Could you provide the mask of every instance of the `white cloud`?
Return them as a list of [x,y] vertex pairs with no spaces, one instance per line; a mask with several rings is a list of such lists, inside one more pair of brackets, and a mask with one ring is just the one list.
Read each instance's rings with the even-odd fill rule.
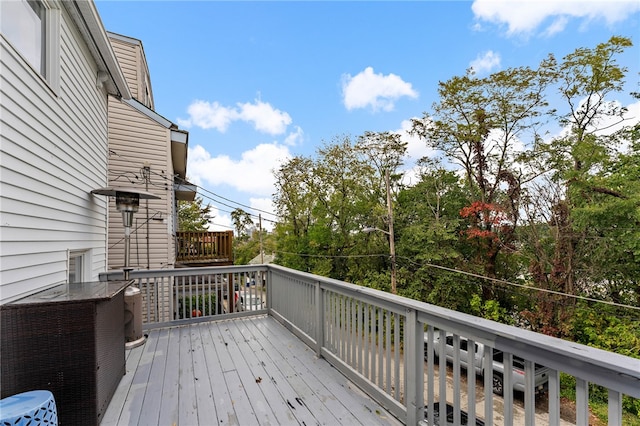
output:
[[239,116],[242,120],[253,123],[256,130],[272,135],[276,135],[283,134],[286,130],[287,126],[291,124],[292,120],[289,114],[273,108],[269,103],[265,103],[257,99],[254,104],[250,103],[238,104],[240,109]]
[[[607,117],[603,119],[598,123],[598,128],[602,130],[595,131],[597,135],[610,135],[620,130],[624,127],[634,125],[640,121],[640,101],[626,106],[627,110],[622,116],[622,120],[620,117]],[[611,104],[615,107],[621,106],[617,101]]]
[[283,162],[292,157],[286,145],[270,144],[265,143],[243,153],[240,159],[233,159],[225,155],[214,157],[201,146],[197,145],[189,149],[188,160],[189,179],[194,183],[201,186],[209,187],[226,184],[239,191],[254,195],[270,197],[275,191],[275,178],[272,171],[278,168]]
[[280,110],[274,108],[268,103],[257,100],[252,103],[239,103],[234,107],[226,107],[221,105],[217,102],[209,102],[201,100],[196,100],[191,103],[187,109],[189,116],[187,119],[178,118],[177,123],[181,126],[187,128],[194,126],[200,127],[203,129],[215,129],[223,133],[227,130],[230,124],[234,121],[244,121],[252,124],[257,131],[273,135],[283,134],[292,120],[289,114]]
[[232,109],[222,106],[217,102],[210,103],[202,100],[196,100],[190,104],[187,110],[189,117],[188,119],[178,119],[178,124],[187,128],[194,126],[200,127],[204,129],[209,129],[214,128],[221,132],[225,132],[231,122],[238,119],[238,113]]
[[435,151],[428,147],[425,142],[416,135],[411,135],[410,132],[412,125],[411,120],[403,120],[399,129],[392,132],[401,135],[401,140],[407,143],[407,152],[404,161],[404,173],[402,181],[404,185],[412,185],[420,180],[420,169],[417,165],[417,161],[424,157],[432,157],[435,153]]
[[[261,211],[267,212],[271,212],[275,213],[276,209],[272,198],[250,198],[249,203],[251,207]],[[268,231],[272,231],[275,225],[273,222],[275,220],[275,216],[273,215],[262,213],[262,229]],[[259,227],[258,219],[255,219],[256,227]]]
[[470,66],[477,74],[485,74],[490,72],[497,68],[499,68],[501,64],[501,59],[500,54],[496,53],[492,51],[487,51],[477,57],[475,60],[471,61]]
[[347,110],[362,108],[370,108],[374,111],[382,110],[387,111],[393,110],[395,101],[402,97],[406,96],[412,98],[417,98],[418,94],[412,87],[411,83],[404,82],[402,78],[394,74],[382,75],[384,74],[375,74],[372,67],[367,67],[365,70],[354,76],[347,74],[343,75],[342,80],[343,102]]
[[[225,231],[234,230],[232,220],[230,214],[226,213],[222,213],[215,205],[211,204],[211,214],[212,218],[210,221],[208,228],[209,231]],[[206,199],[204,204],[207,203]]]
[[511,35],[532,33],[544,25],[540,32],[547,35],[555,34],[563,30],[571,18],[581,19],[587,22],[602,19],[609,25],[626,19],[633,13],[640,10],[640,3],[636,0],[617,0],[613,1],[597,0],[574,0],[552,1],[528,0],[474,0],[472,9],[477,19],[497,24],[506,24],[508,28],[507,33]]
[[303,129],[298,126],[295,126],[295,128],[293,132],[292,132],[288,134],[284,141],[285,145],[290,146],[295,146],[302,142],[304,135]]
[[411,135],[410,132],[412,125],[411,120],[403,120],[400,129],[393,131],[400,135],[402,141],[407,142],[407,157],[405,161],[405,165],[413,165],[420,159],[424,157],[430,157],[436,152],[428,147],[424,140],[420,139],[418,135]]

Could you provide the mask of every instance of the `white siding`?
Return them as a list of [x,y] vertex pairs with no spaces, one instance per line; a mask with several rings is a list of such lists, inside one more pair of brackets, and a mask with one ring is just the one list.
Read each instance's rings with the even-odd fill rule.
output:
[[106,185],[108,144],[107,135],[107,94],[96,88],[97,66],[82,38],[63,7],[60,22],[60,61],[59,90],[56,94],[25,62],[0,35],[0,119],[1,133],[0,158],[0,302],[4,303],[19,297],[66,281],[68,250],[89,250],[90,280],[98,280],[98,274],[106,269],[106,199],[92,196],[90,190]]

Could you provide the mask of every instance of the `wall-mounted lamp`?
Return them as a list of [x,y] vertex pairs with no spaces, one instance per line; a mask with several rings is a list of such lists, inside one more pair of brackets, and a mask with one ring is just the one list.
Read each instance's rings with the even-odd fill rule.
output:
[[[130,256],[130,239],[131,227],[133,223],[133,214],[138,211],[139,203],[140,199],[159,199],[159,197],[146,191],[140,190],[134,187],[106,187],[97,189],[91,191],[92,194],[108,196],[116,198],[116,209],[122,213],[122,218],[125,231],[125,242],[123,276],[124,280],[129,280],[129,273],[132,269],[129,262]],[[131,349],[144,343],[146,338],[142,333],[142,296],[139,288],[129,285],[125,291],[125,349]]]
[[106,187],[97,189],[91,191],[92,194],[108,196],[116,198],[116,209],[122,213],[123,224],[125,231],[125,239],[124,262],[123,274],[125,280],[129,280],[129,273],[132,268],[130,266],[130,235],[133,222],[133,214],[138,211],[139,203],[140,199],[159,199],[160,197],[143,190],[133,187]]

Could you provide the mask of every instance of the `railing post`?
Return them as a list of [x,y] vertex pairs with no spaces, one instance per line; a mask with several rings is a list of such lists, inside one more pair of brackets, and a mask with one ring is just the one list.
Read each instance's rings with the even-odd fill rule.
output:
[[322,348],[324,343],[324,307],[323,294],[321,286],[319,281],[316,281],[315,286],[316,312],[316,328],[315,326],[316,352],[317,356],[320,357]]
[[406,387],[405,399],[407,412],[406,425],[417,425],[424,417],[424,362],[423,358],[424,350],[424,332],[422,324],[417,320],[417,312],[413,309],[407,309],[406,314],[406,325],[407,325],[405,338],[406,348],[406,360],[405,368]]
[[267,311],[269,315],[271,314],[272,304],[272,299],[274,295],[273,284],[273,273],[272,271],[269,267],[267,270],[266,277],[267,305]]

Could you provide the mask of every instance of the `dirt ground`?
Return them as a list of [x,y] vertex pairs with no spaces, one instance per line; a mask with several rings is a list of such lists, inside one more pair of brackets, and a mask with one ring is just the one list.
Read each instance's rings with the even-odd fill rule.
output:
[[[560,411],[561,425],[575,425],[576,419],[576,414],[575,403],[566,399],[562,399]],[[548,393],[536,394],[536,424],[548,424]],[[514,424],[519,425],[524,425],[524,405],[523,394],[519,392],[514,392]],[[476,412],[478,416],[484,418],[484,391],[483,380],[479,375],[476,379]],[[503,399],[497,395],[493,395],[494,401],[493,408],[494,414],[493,419],[496,426],[503,424],[504,404]],[[461,404],[463,409],[467,409],[467,376],[464,370],[461,373]],[[447,367],[447,399],[452,401],[453,391],[453,373],[452,368],[449,364]],[[603,426],[607,424],[600,421],[595,416],[590,415],[589,425],[596,426]],[[439,378],[438,369],[436,363],[435,374],[436,378],[435,393],[438,394],[438,382]]]

